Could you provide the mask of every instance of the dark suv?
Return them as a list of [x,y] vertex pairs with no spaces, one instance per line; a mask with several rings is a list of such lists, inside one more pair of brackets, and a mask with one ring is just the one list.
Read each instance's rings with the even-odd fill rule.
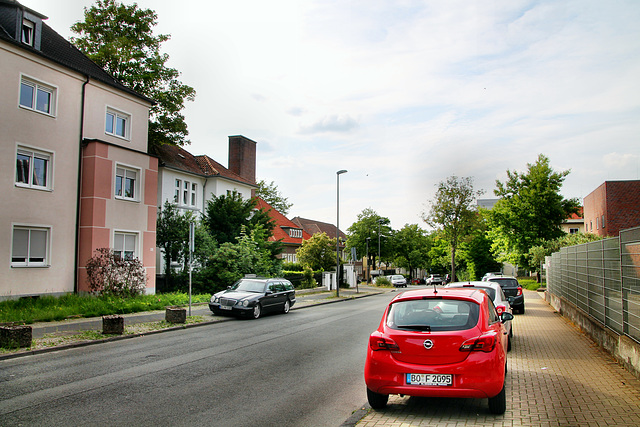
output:
[[504,293],[509,300],[512,308],[522,314],[525,312],[525,308],[523,291],[516,278],[504,276],[489,276],[485,281],[498,282]]

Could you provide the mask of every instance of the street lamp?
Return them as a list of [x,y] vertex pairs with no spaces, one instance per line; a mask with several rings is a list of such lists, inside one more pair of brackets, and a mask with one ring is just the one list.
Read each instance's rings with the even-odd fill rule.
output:
[[370,273],[369,250],[369,243],[371,239],[372,238],[368,237],[364,240],[366,240],[366,249],[367,257],[366,255],[367,265],[367,275],[366,273],[367,280],[367,284],[369,284],[370,277]]
[[339,297],[339,275],[340,269],[339,246],[339,176],[347,172],[347,170],[340,170],[336,172],[337,178],[337,209],[336,232],[336,290],[336,296]]

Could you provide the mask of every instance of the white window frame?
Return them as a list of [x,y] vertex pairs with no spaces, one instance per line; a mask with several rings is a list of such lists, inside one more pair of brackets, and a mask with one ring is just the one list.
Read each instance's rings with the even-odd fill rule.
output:
[[[116,109],[109,106],[107,106],[105,113],[105,134],[121,139],[128,141],[130,141],[131,129],[131,114]],[[122,129],[122,135],[118,130],[118,125],[117,127],[118,120],[124,120],[124,125]],[[110,125],[111,126],[111,130],[107,127]],[[111,119],[109,118],[111,115]]]
[[[20,82],[20,86],[18,103],[20,108],[36,112],[48,116],[55,117],[57,108],[57,87],[53,85],[46,83],[25,75],[21,75]],[[49,94],[49,101],[47,110],[38,108],[38,98],[40,93],[45,93]],[[23,86],[30,86],[33,90],[30,101],[30,105],[23,104],[22,93]]]
[[174,192],[173,199],[174,203],[178,206],[185,207],[196,207],[197,203],[197,183],[193,181],[190,181],[179,178],[174,178]]
[[[53,188],[53,164],[54,154],[51,152],[34,148],[27,146],[18,144],[16,148],[15,161],[16,159],[16,166],[14,170],[14,181],[16,187],[30,188],[34,189],[51,191]],[[38,183],[34,183],[34,170],[36,167],[35,159],[46,162],[46,170],[44,174],[45,185],[39,185]],[[18,162],[20,162],[19,156],[24,157],[28,157],[28,170],[22,173],[26,172],[26,176],[27,182],[19,181],[19,173]]]
[[34,45],[36,26],[34,22],[28,19],[24,18],[22,23],[21,34],[21,39],[22,43],[26,44],[33,47]]
[[[124,253],[125,259],[139,258],[139,233],[134,231],[114,230],[113,237],[113,252],[116,257],[122,257]],[[130,255],[126,256],[129,251]]]
[[[140,195],[141,183],[140,183],[142,174],[141,169],[123,164],[115,164],[114,183],[114,197],[117,199],[131,201],[140,201],[141,199]],[[126,183],[127,179],[131,177],[131,173],[134,175],[133,192],[133,196],[129,196],[125,194]],[[120,185],[120,195],[118,189],[119,178],[121,178]]]
[[[49,267],[49,263],[51,238],[51,226],[37,226],[21,224],[12,224],[11,257],[11,267]],[[16,260],[18,257],[16,245],[17,232],[27,233],[27,238],[26,242],[22,242],[25,247],[25,254],[20,254],[20,260]],[[39,248],[42,253],[36,254],[41,256],[33,256],[36,249],[32,246],[36,243],[40,243],[44,246]],[[42,238],[38,239],[37,234],[44,232],[44,241],[42,242]]]

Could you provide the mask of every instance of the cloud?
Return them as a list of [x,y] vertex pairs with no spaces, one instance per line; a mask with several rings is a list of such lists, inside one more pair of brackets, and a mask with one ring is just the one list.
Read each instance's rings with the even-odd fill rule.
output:
[[299,132],[303,134],[312,134],[330,132],[344,133],[352,131],[358,127],[358,121],[347,115],[343,116],[337,115],[329,115],[331,116],[326,116],[312,124],[305,126],[301,126]]

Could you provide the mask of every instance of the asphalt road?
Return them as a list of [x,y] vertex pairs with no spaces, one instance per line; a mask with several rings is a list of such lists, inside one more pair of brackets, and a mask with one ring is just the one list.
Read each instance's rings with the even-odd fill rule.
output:
[[233,321],[62,351],[0,361],[0,425],[117,426],[196,426],[200,425],[231,426],[259,425],[264,426],[339,426],[366,402],[363,369],[368,336],[377,326],[385,306],[395,292],[345,302],[292,311],[286,315],[271,315],[257,320]]

